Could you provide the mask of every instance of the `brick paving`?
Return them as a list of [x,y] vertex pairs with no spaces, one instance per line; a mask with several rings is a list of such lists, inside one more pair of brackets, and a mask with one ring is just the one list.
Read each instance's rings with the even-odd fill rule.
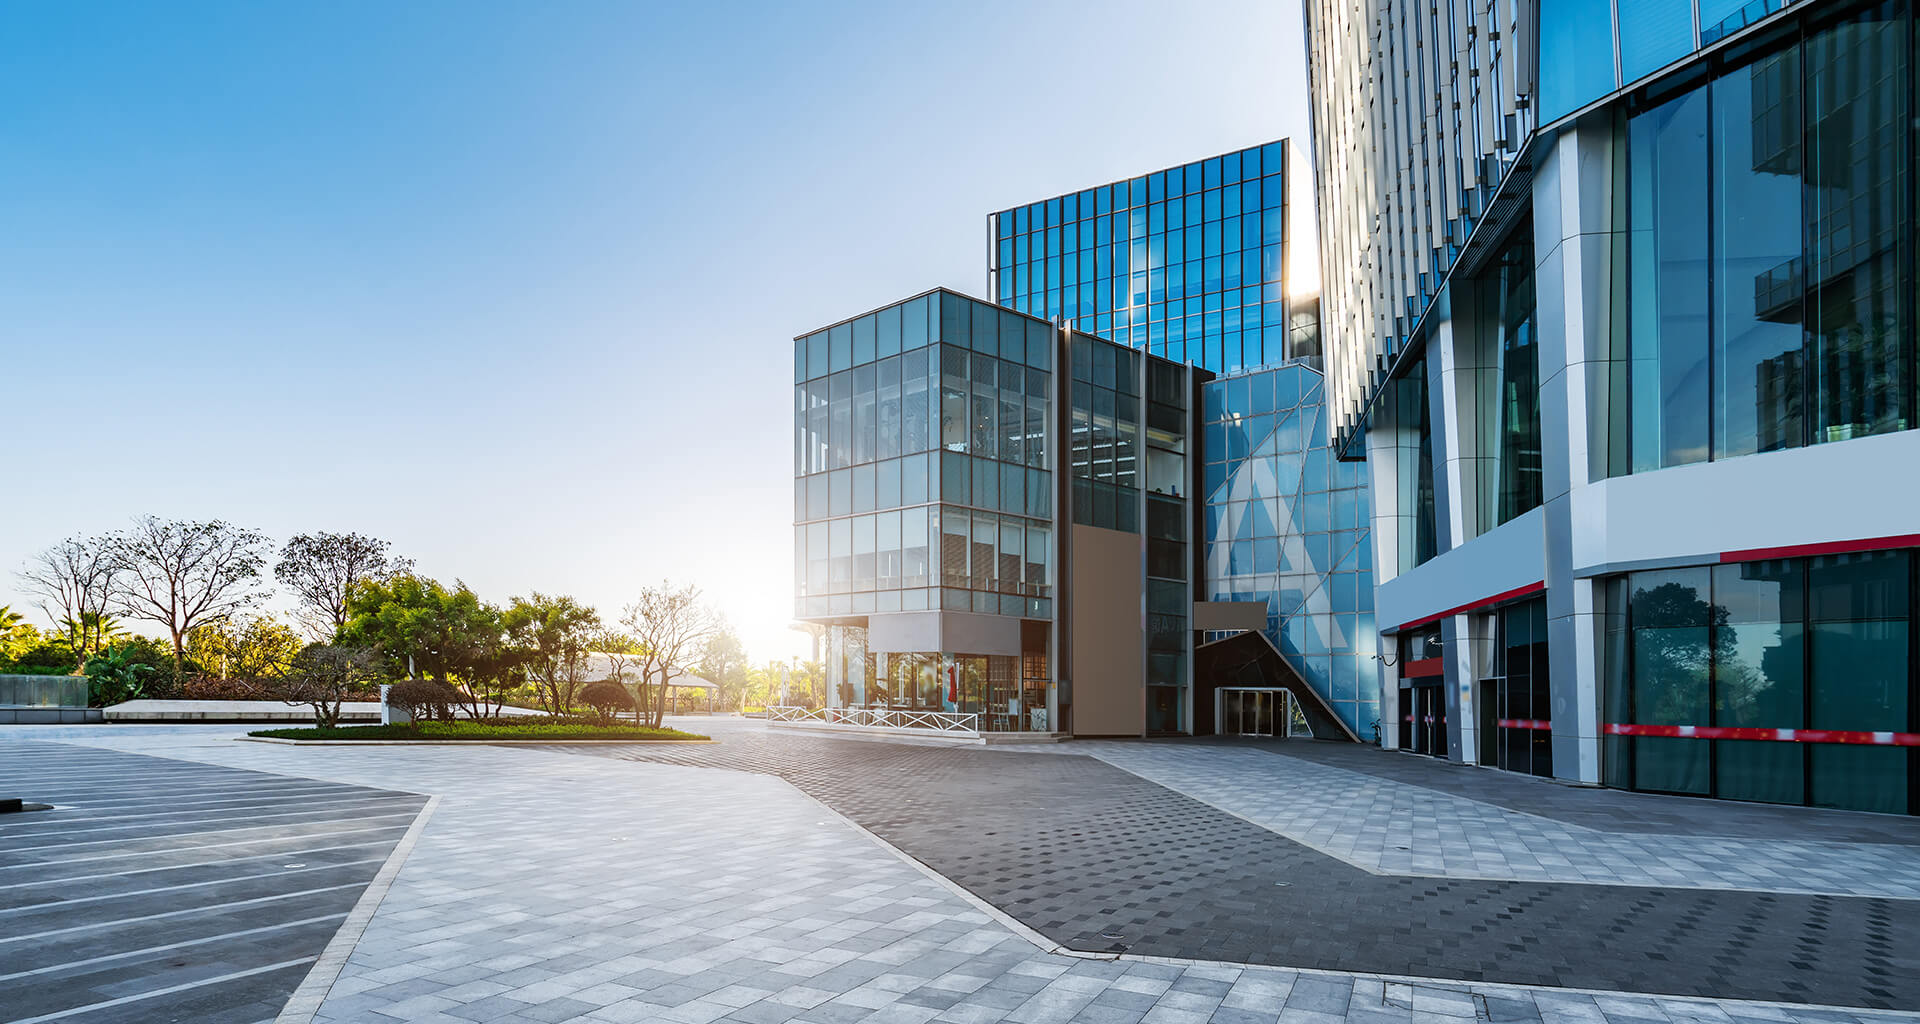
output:
[[[702,748],[570,748],[578,753],[778,774],[1051,939],[1075,949],[1302,968],[1622,991],[1920,1009],[1920,901],[1801,893],[1420,877],[1366,870],[1093,757],[1072,755],[1072,744],[1042,753],[900,744],[743,729],[725,734],[725,743]],[[1217,753],[1211,778],[1223,786],[1246,786],[1242,754],[1279,764],[1291,758],[1228,748]],[[1312,793],[1252,785],[1263,796]]]
[[[196,762],[350,786],[398,787],[439,796],[437,808],[318,1009],[317,1021],[440,1024],[496,1020],[761,1024],[891,1024],[1089,1021],[1104,1024],[1440,1024],[1476,1021],[1555,1024],[1714,1024],[1891,1022],[1903,1015],[1868,1009],[1554,989],[1202,962],[1070,955],[896,855],[768,771],[716,771],[566,751],[466,747],[301,748],[233,742],[230,732],[167,733],[119,727],[62,738]],[[978,789],[967,777],[985,773],[1009,811],[954,823],[952,849],[977,857],[997,847],[1008,822],[1057,805],[1016,773],[1003,773],[997,753],[863,744],[833,758],[877,791],[902,794],[893,813],[903,821],[949,809],[947,792]],[[1074,874],[1046,862],[1077,838],[1110,845],[1176,808],[1221,813],[1087,757],[1011,754],[1012,760],[1047,765],[1076,793],[1081,779],[1126,780],[1164,794],[1128,811],[1148,793],[1124,784],[1097,809],[1131,821],[1104,833],[1032,835],[1024,864],[1005,866],[1008,879],[1049,870],[1067,890],[1106,885],[1099,867]],[[1238,838],[1209,830],[1185,839],[1165,838],[1162,853],[1187,866],[1230,852]],[[728,732],[722,745],[769,768],[808,761],[798,746],[754,743]],[[1235,915],[1265,909],[1221,895],[1218,907]],[[1305,849],[1237,819],[1229,819],[1277,843]]]

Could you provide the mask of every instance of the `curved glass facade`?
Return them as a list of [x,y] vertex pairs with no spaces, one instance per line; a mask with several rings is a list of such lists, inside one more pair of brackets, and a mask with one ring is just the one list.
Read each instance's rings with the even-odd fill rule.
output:
[[1210,381],[1202,389],[1205,464],[1201,493],[1206,497],[1206,578],[1212,601],[1266,601],[1268,636],[1356,734],[1369,738],[1380,715],[1379,674],[1374,662],[1378,639],[1373,612],[1372,550],[1365,464],[1338,461],[1327,437],[1322,375],[1306,364],[1292,363]]

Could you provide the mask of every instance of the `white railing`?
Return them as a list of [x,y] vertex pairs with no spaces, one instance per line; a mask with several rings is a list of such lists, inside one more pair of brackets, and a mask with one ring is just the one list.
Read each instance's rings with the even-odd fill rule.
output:
[[975,735],[979,732],[980,714],[922,710],[875,708],[808,708],[785,706],[767,707],[768,722],[773,723],[842,725],[855,727],[905,729]]

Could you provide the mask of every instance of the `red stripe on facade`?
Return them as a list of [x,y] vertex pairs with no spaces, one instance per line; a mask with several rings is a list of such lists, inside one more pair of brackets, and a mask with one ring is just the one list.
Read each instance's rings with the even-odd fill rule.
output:
[[1465,613],[1544,591],[1546,587],[1543,580],[1439,612],[1429,616],[1402,624],[1395,631],[1403,631],[1433,623],[1450,616]]
[[1404,662],[1401,678],[1423,678],[1444,676],[1444,663],[1442,658],[1431,658]]
[[1545,731],[1551,731],[1551,722],[1547,720],[1501,719],[1497,723],[1499,727],[1517,729]]
[[1722,552],[1719,557],[1722,562],[1742,562],[1797,557],[1809,557],[1821,555],[1920,547],[1920,534],[1904,535],[1843,541],[1827,542]]
[[1610,735],[1651,737],[1818,743],[1914,747],[1920,747],[1920,733],[1909,733],[1808,729],[1788,729],[1608,723],[1603,730]]

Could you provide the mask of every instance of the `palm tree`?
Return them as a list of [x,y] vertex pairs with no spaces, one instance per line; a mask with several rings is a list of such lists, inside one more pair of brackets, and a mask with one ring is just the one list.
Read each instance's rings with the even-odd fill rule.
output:
[[124,635],[124,630],[116,616],[98,612],[83,612],[77,620],[72,617],[63,617],[59,623],[80,666],[95,653],[109,646],[113,639]]

